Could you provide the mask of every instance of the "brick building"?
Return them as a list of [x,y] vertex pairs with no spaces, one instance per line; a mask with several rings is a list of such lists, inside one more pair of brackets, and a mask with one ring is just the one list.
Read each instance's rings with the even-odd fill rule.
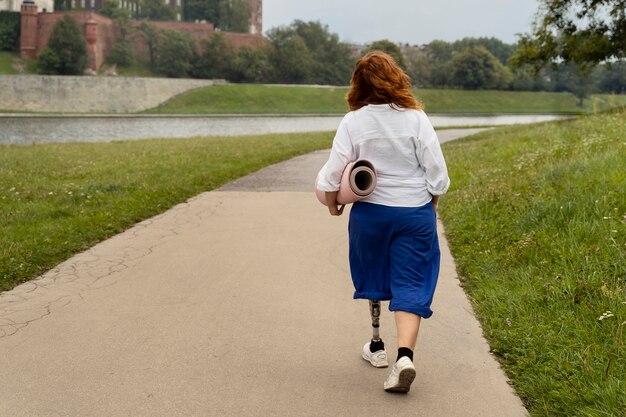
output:
[[[21,9],[22,0],[0,0],[0,11],[12,11],[19,12]],[[38,6],[42,12],[54,12],[54,0],[37,0]]]
[[[39,13],[37,4],[32,0],[24,0],[21,7],[20,55],[23,59],[36,59],[37,55],[46,47],[55,23],[67,14],[71,16],[83,30],[87,44],[88,68],[96,72],[102,64],[117,41],[118,28],[116,22],[91,10],[84,10],[67,12]],[[251,33],[239,33],[221,32],[236,50],[244,46],[252,48],[258,47],[266,43],[266,39],[261,35],[262,29],[261,0],[249,0],[258,8],[252,10],[250,21]],[[149,22],[160,29],[175,30],[188,33],[197,43],[212,36],[216,33],[213,23],[197,23],[172,21],[166,22],[155,22]],[[141,36],[131,36],[131,44],[135,55],[148,58],[148,50],[144,40]],[[142,21],[132,21],[134,27],[141,25]],[[78,0],[91,3],[99,0]]]

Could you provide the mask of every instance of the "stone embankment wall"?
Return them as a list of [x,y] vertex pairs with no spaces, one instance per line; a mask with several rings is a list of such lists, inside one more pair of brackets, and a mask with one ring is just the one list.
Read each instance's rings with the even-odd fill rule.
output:
[[113,113],[136,112],[157,106],[174,96],[192,89],[214,85],[216,81],[210,80],[118,77],[8,75],[0,75],[0,110],[11,110],[41,112],[98,112]]

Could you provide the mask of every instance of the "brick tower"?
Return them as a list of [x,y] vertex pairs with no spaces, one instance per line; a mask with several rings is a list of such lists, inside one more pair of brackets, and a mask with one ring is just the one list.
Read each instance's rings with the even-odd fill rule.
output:
[[97,48],[96,43],[98,39],[97,23],[93,18],[93,14],[89,14],[89,18],[85,24],[85,37],[87,45],[87,54],[88,68],[93,71],[97,71],[100,63],[101,63],[97,54]]
[[263,30],[262,23],[262,0],[247,0],[249,1],[251,16],[250,14],[249,27],[249,33],[261,35]]
[[24,0],[21,6],[20,22],[21,26],[20,35],[20,54],[22,59],[36,59],[37,47],[38,15],[37,6],[33,0]]

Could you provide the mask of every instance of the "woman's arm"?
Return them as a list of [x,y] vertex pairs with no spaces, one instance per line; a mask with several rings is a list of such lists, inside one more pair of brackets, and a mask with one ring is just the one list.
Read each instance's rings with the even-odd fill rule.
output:
[[332,192],[325,192],[326,201],[330,214],[334,216],[338,216],[342,215],[345,205],[338,205],[336,199],[338,192],[334,191]]

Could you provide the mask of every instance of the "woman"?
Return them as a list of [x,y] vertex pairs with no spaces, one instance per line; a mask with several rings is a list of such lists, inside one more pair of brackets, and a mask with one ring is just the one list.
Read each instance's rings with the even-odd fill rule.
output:
[[[388,54],[374,50],[358,60],[353,73],[347,99],[351,111],[344,117],[335,136],[329,159],[318,174],[317,187],[324,192],[330,215],[341,216],[344,207],[337,203],[336,198],[343,170],[349,162],[361,159],[369,160],[375,167],[378,177],[376,188],[372,194],[352,207],[349,222],[349,257],[351,273],[355,289],[354,298],[373,300],[390,300],[389,310],[393,311],[397,330],[397,359],[388,378],[384,384],[384,390],[394,392],[408,392],[416,374],[413,362],[413,353],[421,319],[433,315],[430,308],[438,276],[440,257],[436,226],[436,209],[439,196],[447,191],[450,181],[437,136],[420,103],[412,96],[410,79]],[[374,338],[364,346],[362,356],[376,367],[387,367],[387,354],[382,340]]]

